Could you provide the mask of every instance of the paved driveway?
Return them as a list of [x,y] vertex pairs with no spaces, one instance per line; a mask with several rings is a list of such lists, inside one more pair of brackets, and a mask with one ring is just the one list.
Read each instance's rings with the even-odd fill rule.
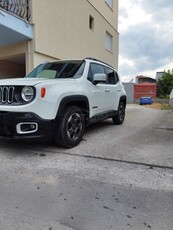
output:
[[49,144],[39,144],[29,143],[24,145],[13,142],[1,142],[2,149],[0,151],[4,153],[4,151],[16,153],[19,153],[25,151],[25,153],[31,153],[34,151],[42,152],[43,155],[51,152],[55,154],[63,153],[72,155],[87,156],[104,159],[108,159],[154,165],[161,166],[173,167],[173,113],[170,111],[165,111],[149,109],[142,106],[134,105],[127,105],[126,119],[123,125],[117,126],[112,125],[111,119],[94,125],[87,128],[84,135],[83,140],[78,147],[70,149],[59,148],[59,147]]
[[84,135],[83,140],[77,147],[70,149],[66,149],[58,147],[52,144],[34,143],[28,143],[24,144],[8,141],[1,141],[1,148],[0,152],[7,154],[10,152],[14,154],[22,152],[29,153],[36,151],[42,152],[43,155],[49,152],[71,154],[71,155],[88,156],[105,159],[109,159],[123,161],[155,165],[162,166],[173,167],[173,113],[170,111],[165,111],[149,109],[142,106],[134,105],[127,105],[126,119],[123,125],[117,126],[112,125],[111,119],[93,125],[87,128]]
[[99,123],[86,129],[83,140],[80,145],[72,149],[63,149],[50,144],[46,144],[22,143],[10,141],[0,141],[0,229],[11,230],[125,230],[131,229],[136,230],[143,230],[147,229],[158,230],[172,230],[173,222],[172,218],[173,214],[172,198],[173,184],[173,148],[172,144],[173,132],[173,113],[169,111],[158,111],[138,106],[128,105],[125,123],[121,126],[114,126],[110,120]]
[[173,167],[173,144],[172,146],[173,138],[173,113],[170,111],[161,111],[150,109],[140,106],[129,105],[127,108],[127,111],[125,123],[121,126],[112,126],[111,119],[110,121],[106,121],[100,124],[97,124],[93,127],[89,127],[85,134],[83,142],[76,148],[69,150],[62,150],[66,153],[69,153],[88,156],[92,156],[110,159],[134,162],[158,165],[163,166],[168,166]]

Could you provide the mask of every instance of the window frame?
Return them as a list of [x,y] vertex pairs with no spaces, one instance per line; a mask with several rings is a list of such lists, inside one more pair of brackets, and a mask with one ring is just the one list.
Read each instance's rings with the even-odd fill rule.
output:
[[[119,78],[117,72],[113,69],[107,66],[105,66],[105,72],[107,79],[107,84],[111,85],[115,85],[119,82]],[[112,71],[114,75],[114,82],[110,82],[109,80],[108,73],[109,75]]]
[[112,35],[107,31],[106,30],[105,44],[105,49],[110,52],[113,53],[113,35]]
[[[118,74],[115,69],[112,68],[106,65],[105,65],[98,63],[91,62],[89,65],[89,68],[87,76],[87,80],[91,82],[92,84],[93,82],[93,77],[94,73],[93,75],[91,67],[93,65],[101,66],[103,68],[103,72],[99,72],[97,73],[102,73],[106,74],[106,78],[107,78],[106,82],[102,83],[104,82],[100,82],[100,84],[115,85],[119,82],[119,79]],[[110,82],[108,78],[108,76],[109,72],[113,72],[114,76],[114,82]]]
[[[103,67],[103,73],[106,74],[105,71],[104,65],[97,63],[91,62],[89,68],[87,78],[87,80],[91,82],[92,84],[93,82],[93,77],[94,73],[93,75],[91,67],[93,65],[95,65]],[[100,73],[101,73],[101,72],[100,71]],[[89,76],[90,75],[92,76]],[[106,82],[105,83],[106,85]]]
[[[113,0],[105,0],[105,2],[112,11],[113,9]],[[111,2],[110,3],[110,1],[111,1]]]

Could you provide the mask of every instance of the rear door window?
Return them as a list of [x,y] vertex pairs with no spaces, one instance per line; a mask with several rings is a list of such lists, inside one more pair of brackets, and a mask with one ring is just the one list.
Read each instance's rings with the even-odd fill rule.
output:
[[119,82],[118,74],[116,73],[117,72],[112,69],[108,67],[105,67],[105,71],[107,76],[107,83],[110,84],[117,84],[118,80]]

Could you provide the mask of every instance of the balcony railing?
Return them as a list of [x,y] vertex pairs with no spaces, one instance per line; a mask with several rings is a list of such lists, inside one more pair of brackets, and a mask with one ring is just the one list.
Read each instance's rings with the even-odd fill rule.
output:
[[31,16],[30,5],[30,0],[0,0],[0,8],[1,8],[18,16],[25,20],[30,21]]

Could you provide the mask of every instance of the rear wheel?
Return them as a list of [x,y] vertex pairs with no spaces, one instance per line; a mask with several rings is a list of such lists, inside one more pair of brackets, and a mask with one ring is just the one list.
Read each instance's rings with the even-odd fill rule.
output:
[[125,118],[125,103],[122,101],[120,101],[117,113],[112,119],[114,124],[115,124],[119,125],[123,123]]
[[68,106],[65,110],[60,122],[58,129],[55,136],[55,142],[59,145],[67,148],[71,148],[77,146],[80,142],[83,136],[85,125],[84,116],[80,108],[79,108],[75,106]]

